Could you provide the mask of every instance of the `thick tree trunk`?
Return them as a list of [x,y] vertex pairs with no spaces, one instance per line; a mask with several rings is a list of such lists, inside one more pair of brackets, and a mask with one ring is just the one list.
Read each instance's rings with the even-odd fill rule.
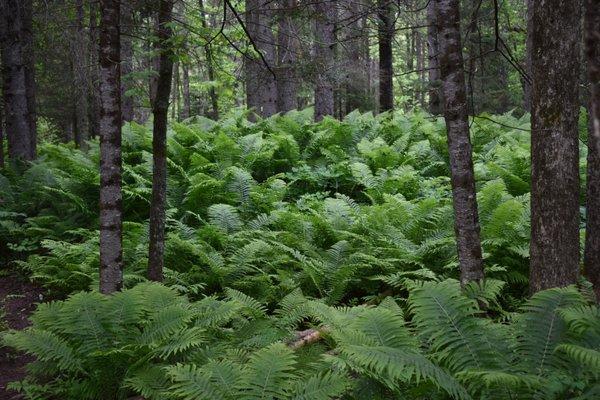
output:
[[587,64],[587,70],[590,87],[589,117],[591,120],[588,138],[588,153],[586,207],[587,212],[585,249],[584,256],[584,266],[585,276],[593,283],[597,301],[600,301],[600,27],[600,3],[596,0],[585,0],[585,14],[584,18],[585,36],[585,49]]
[[135,113],[134,102],[134,98],[125,94],[129,88],[130,75],[133,71],[133,43],[132,39],[133,27],[133,10],[127,1],[121,8],[121,74],[122,78],[121,83],[122,117],[124,122],[129,122],[134,120]]
[[23,2],[16,0],[7,0],[0,3],[3,29],[3,37],[1,49],[2,56],[3,95],[5,104],[6,132],[8,143],[8,154],[13,164],[19,160],[33,160],[35,156],[35,133],[32,129],[32,115],[36,114],[29,109],[32,101],[28,84],[32,75],[25,54],[28,50],[24,42],[23,28],[26,11]]
[[393,5],[390,0],[378,0],[378,8],[379,24],[378,29],[379,51],[379,111],[384,112],[393,109],[393,59],[392,46],[394,31],[394,20]]
[[346,79],[345,83],[346,91],[346,114],[355,110],[366,111],[369,107],[370,102],[367,71],[368,65],[365,59],[366,51],[364,37],[369,34],[364,23],[365,21],[361,16],[364,11],[365,5],[362,0],[345,0],[345,30],[344,47],[346,50]]
[[189,69],[188,65],[182,63],[182,68],[183,74],[182,78],[183,96],[183,107],[181,111],[181,119],[188,119],[191,115],[191,105],[190,90]]
[[427,39],[428,51],[428,84],[429,88],[428,92],[429,102],[429,112],[434,115],[438,115],[442,113],[443,106],[440,88],[440,75],[438,59],[439,48],[438,43],[438,34],[436,24],[436,20],[435,1],[430,1],[427,8],[427,23],[428,27],[427,31],[428,41]]
[[100,47],[99,51],[100,73],[100,151],[101,155],[100,168],[101,174],[100,197],[100,292],[105,293],[111,293],[121,289],[123,281],[122,241],[122,203],[121,180],[122,161],[121,156],[121,129],[122,119],[121,115],[120,56],[120,37],[119,33],[120,15],[120,0],[100,0]]
[[158,17],[158,46],[160,57],[156,95],[153,108],[154,119],[153,124],[153,172],[152,201],[150,211],[150,234],[148,268],[148,279],[155,281],[163,281],[165,235],[165,215],[167,172],[167,155],[166,140],[169,99],[173,74],[173,53],[169,41],[172,35],[171,26],[173,4],[172,0],[161,0]]
[[443,95],[445,100],[444,107],[444,116],[446,123],[449,150],[456,236],[460,269],[460,280],[462,285],[472,281],[478,281],[484,277],[475,185],[475,181],[472,158],[472,149],[470,141],[462,50],[460,31],[460,13],[459,0],[435,0],[436,4],[437,27],[439,34],[439,60]]
[[276,81],[273,71],[276,59],[276,49],[274,35],[271,27],[272,17],[272,0],[246,0],[246,26],[251,38],[262,56],[257,55],[251,60],[247,60],[246,65],[247,104],[249,108],[253,108],[256,113],[263,117],[271,116],[277,112],[277,88]]
[[[525,63],[525,71],[531,80],[532,78],[532,53],[533,23],[533,4],[534,0],[525,0],[526,4],[526,11],[527,33],[526,40]],[[532,96],[532,83],[523,80],[523,95],[524,93],[523,106],[526,112],[531,112]]]
[[90,80],[88,88],[89,108],[89,125],[90,127],[89,136],[93,138],[99,136],[99,100],[98,96],[99,88],[99,65],[98,56],[99,52],[98,33],[98,10],[98,3],[92,0],[89,4],[89,60]]
[[533,85],[532,96],[532,126],[531,149],[532,173],[531,204],[530,287],[532,293],[548,288],[568,285],[577,282],[579,267],[579,173],[578,125],[579,107],[578,98],[581,2],[577,0],[535,0],[533,9],[532,66]]
[[[4,156],[4,125],[3,110],[3,106],[1,98],[0,101],[0,170],[4,169],[5,165]],[[1,39],[0,42],[1,44]]]
[[[214,82],[215,78],[214,68],[213,63],[212,48],[210,42],[204,46],[206,61],[206,65],[208,77],[209,81]],[[219,120],[218,98],[215,88],[211,85],[209,89],[209,95],[211,102],[212,109],[211,113],[211,117],[216,120]],[[203,0],[199,0],[199,4],[201,16],[201,23],[203,28],[206,30],[208,26],[206,13],[204,7]]]
[[88,87],[89,81],[88,76],[88,72],[85,35],[83,25],[84,12],[83,5],[83,0],[76,0],[75,3],[75,26],[72,33],[71,47],[71,51],[73,70],[73,82],[75,94],[74,105],[75,103],[76,124],[77,128],[75,132],[75,142],[80,149],[85,149],[89,133],[88,106]]
[[325,115],[333,116],[334,112],[334,90],[333,77],[335,62],[334,43],[335,45],[335,27],[336,11],[334,3],[318,2],[314,4],[315,10],[315,54],[316,76],[314,98],[315,102],[314,117],[315,121],[321,121]]
[[277,78],[277,111],[283,113],[298,108],[298,86],[299,84],[295,66],[297,49],[296,27],[291,14],[294,13],[297,4],[297,0],[280,0],[280,6],[278,24],[277,49],[278,53]]

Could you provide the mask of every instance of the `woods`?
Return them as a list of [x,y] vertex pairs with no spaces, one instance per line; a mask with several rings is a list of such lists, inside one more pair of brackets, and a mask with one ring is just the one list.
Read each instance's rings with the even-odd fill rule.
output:
[[102,0],[0,1],[0,354],[0,374],[11,370],[10,379],[0,379],[0,398],[53,399],[434,399],[596,399],[600,373],[600,5],[597,0],[360,0],[356,1],[250,0]]

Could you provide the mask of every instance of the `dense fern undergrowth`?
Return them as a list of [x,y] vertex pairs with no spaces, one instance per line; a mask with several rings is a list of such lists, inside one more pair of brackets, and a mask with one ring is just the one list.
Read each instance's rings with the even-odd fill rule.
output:
[[[148,399],[524,399],[591,399],[600,396],[600,310],[592,303],[587,285],[544,291],[527,300],[529,225],[529,120],[508,115],[474,119],[472,137],[487,281],[459,289],[444,121],[425,114],[349,114],[343,122],[330,119],[314,124],[309,110],[248,123],[243,112],[235,110],[218,123],[198,116],[172,126],[169,135],[167,238],[164,285],[144,282],[148,242],[148,213],[151,190],[151,129],[129,123],[123,133],[125,286],[129,289],[109,297],[98,295],[98,144],[92,141],[86,154],[67,145],[46,143],[40,146],[40,159],[23,171],[7,171],[1,176],[0,253],[16,268],[64,300],[42,304],[33,316],[31,329],[3,334],[4,343],[35,356],[28,379],[12,385],[31,399],[123,399],[139,394]],[[585,149],[582,145],[582,177],[585,170]],[[298,333],[309,329],[310,341]]]

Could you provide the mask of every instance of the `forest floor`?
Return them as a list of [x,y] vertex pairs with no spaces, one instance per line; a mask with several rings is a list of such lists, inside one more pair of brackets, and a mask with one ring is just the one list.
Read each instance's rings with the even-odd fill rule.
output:
[[[0,332],[6,329],[25,329],[29,324],[28,316],[35,310],[36,306],[42,299],[43,290],[35,285],[28,282],[14,274],[0,275]],[[0,346],[0,400],[14,400],[22,398],[18,394],[12,391],[8,391],[6,387],[9,382],[21,379],[25,376],[25,365],[31,361],[31,357]]]

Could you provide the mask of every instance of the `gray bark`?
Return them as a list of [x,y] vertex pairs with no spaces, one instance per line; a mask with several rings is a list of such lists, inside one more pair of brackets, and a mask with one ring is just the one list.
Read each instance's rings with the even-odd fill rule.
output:
[[321,121],[325,115],[333,116],[334,112],[334,79],[335,55],[334,51],[335,37],[334,27],[335,29],[336,10],[334,4],[323,2],[316,2],[315,7],[315,61],[316,75],[314,96],[315,98],[315,104],[314,117],[315,121]]
[[569,285],[577,282],[579,269],[579,172],[578,125],[579,107],[578,98],[581,8],[581,0],[534,0],[533,5],[532,70],[533,83],[532,94],[532,118],[531,156],[532,166],[530,271],[530,289],[532,293],[549,288]]
[[460,32],[460,9],[459,0],[435,0],[437,28],[439,35],[439,60],[444,100],[444,116],[446,123],[450,161],[454,214],[454,221],[460,269],[460,281],[462,285],[472,281],[479,281],[484,277],[474,173],[472,158],[472,148],[469,135],[468,114],[461,39]]
[[2,60],[3,94],[5,107],[6,129],[9,159],[14,163],[20,160],[33,160],[35,156],[35,133],[32,129],[32,114],[36,115],[30,109],[32,99],[28,90],[28,70],[23,31],[23,23],[26,11],[23,2],[16,0],[7,0],[0,3],[2,20]]
[[188,65],[182,64],[182,77],[183,99],[183,107],[181,111],[181,119],[188,119],[191,115],[191,105],[190,90],[189,69]]
[[169,98],[173,76],[173,53],[171,45],[168,43],[172,35],[170,24],[172,19],[173,0],[161,0],[159,4],[158,23],[158,30],[157,34],[158,40],[157,47],[159,51],[159,66],[156,95],[153,107],[153,168],[152,199],[150,211],[148,272],[148,279],[162,282],[164,265],[165,231],[165,216],[167,173],[167,145],[166,141],[167,131],[167,122],[169,103]]
[[378,19],[379,73],[379,111],[382,112],[393,109],[393,58],[392,45],[394,33],[394,21],[393,4],[388,0],[378,0]]
[[271,26],[272,22],[272,0],[246,0],[246,26],[251,39],[262,56],[256,55],[250,60],[246,60],[246,80],[247,106],[263,117],[271,116],[277,112],[277,86],[275,77],[273,73],[273,68],[276,64],[276,51],[275,40]]
[[370,100],[367,74],[368,64],[365,56],[369,50],[365,48],[365,36],[369,34],[365,24],[365,19],[360,17],[364,11],[365,5],[361,0],[344,0],[344,23],[345,27],[343,30],[345,34],[344,43],[346,62],[345,68],[346,74],[345,80],[346,96],[346,113],[356,110],[365,111],[370,108],[369,105]]
[[[531,80],[532,76],[532,51],[533,25],[533,4],[534,0],[525,0],[526,4],[526,11],[527,31],[526,42],[525,65],[525,71]],[[524,80],[523,81],[523,91],[524,93],[523,106],[526,112],[531,112],[532,95],[532,85]]]
[[[215,76],[213,63],[212,48],[210,43],[207,43],[204,47],[206,60],[206,64],[208,79],[212,82],[215,80]],[[209,89],[209,95],[211,102],[212,109],[211,113],[211,117],[216,120],[220,119],[219,118],[218,96],[214,87],[212,85]],[[203,28],[207,29],[208,26],[206,13],[204,7],[203,0],[199,0],[199,4],[201,16],[201,23]]]
[[1,99],[0,100],[0,170],[4,169],[5,165],[4,156],[4,124],[3,109],[3,105]]
[[89,61],[89,68],[90,72],[89,76],[90,80],[88,88],[89,108],[89,125],[90,127],[89,136],[93,138],[99,136],[99,100],[98,96],[99,88],[99,65],[98,56],[99,52],[98,33],[98,5],[94,0],[89,3]]
[[121,83],[122,117],[124,122],[129,122],[134,120],[135,112],[134,101],[133,97],[127,95],[126,93],[129,88],[130,75],[133,71],[133,43],[132,39],[133,27],[133,10],[128,2],[127,2],[121,6],[121,34],[120,38],[121,44],[121,74],[122,78]]
[[100,151],[101,155],[100,166],[101,177],[100,190],[100,292],[108,294],[120,290],[123,282],[122,239],[122,203],[121,180],[122,163],[121,152],[121,127],[122,121],[121,110],[120,59],[120,36],[119,32],[120,16],[120,0],[100,0],[100,46],[99,51],[100,73],[100,116],[99,120],[100,134]]
[[435,19],[435,1],[430,1],[427,8],[427,29],[428,61],[428,82],[429,88],[428,92],[429,102],[429,112],[434,115],[438,115],[442,113],[442,102],[440,86],[440,75],[438,59],[439,48],[438,43],[438,34]]
[[590,87],[589,115],[590,121],[590,129],[588,137],[587,181],[586,208],[587,212],[585,249],[584,254],[584,274],[593,283],[597,301],[600,301],[600,27],[600,3],[596,0],[585,0],[585,13],[584,17],[585,37],[585,49],[587,64],[587,71]]
[[297,36],[295,23],[292,16],[297,6],[297,0],[281,0],[278,18],[277,57],[277,111],[283,113],[298,108],[298,86],[299,84],[296,70]]

